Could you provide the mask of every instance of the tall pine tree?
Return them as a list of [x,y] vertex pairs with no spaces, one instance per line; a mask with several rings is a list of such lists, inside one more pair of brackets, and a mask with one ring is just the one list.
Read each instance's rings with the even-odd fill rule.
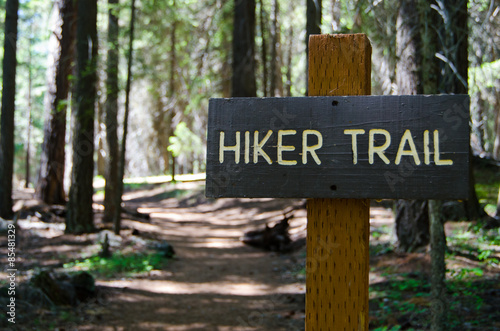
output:
[[[309,53],[309,36],[313,34],[321,34],[322,10],[322,0],[306,0],[306,41],[305,39],[306,47],[306,56],[308,59]],[[308,66],[308,61],[306,61],[306,74],[307,76],[309,71]],[[308,83],[308,79],[306,79],[306,95],[308,95],[308,89],[307,85]]]
[[[434,55],[437,48],[437,37],[429,24],[432,10],[427,2],[419,0],[401,0],[397,22],[396,47],[397,58],[396,71],[396,83],[399,95],[428,94],[437,94],[437,85],[436,76],[437,65]],[[398,248],[404,251],[413,251],[429,244],[429,213],[427,201],[399,200],[396,204],[396,231],[398,239]],[[408,167],[415,166],[409,163]]]
[[7,0],[6,5],[6,12],[4,34],[3,82],[2,92],[0,146],[0,217],[5,218],[11,218],[13,213],[12,208],[12,187],[13,173],[14,151],[14,118],[15,106],[16,84],[16,72],[17,62],[16,58],[17,46],[17,35],[19,0]]
[[103,220],[105,222],[111,222],[115,217],[115,213],[120,212],[116,205],[116,196],[118,192],[118,158],[119,160],[117,131],[118,123],[117,119],[118,109],[118,63],[119,59],[118,46],[118,35],[119,29],[118,22],[118,18],[116,14],[118,0],[108,0],[108,40],[107,69],[106,91],[107,91],[105,120],[106,126],[106,139],[108,147],[108,157],[106,169],[106,177],[104,206],[105,210]]
[[233,97],[256,97],[255,58],[255,0],[235,0],[234,15],[233,46],[233,63],[232,94]]
[[66,233],[86,233],[94,230],[92,203],[93,190],[94,150],[94,122],[96,91],[97,34],[96,22],[97,14],[97,0],[80,0],[77,13],[77,23],[76,74],[75,105],[73,149],[73,165],[71,179],[71,186],[69,194],[68,211],[66,222]]
[[40,163],[40,169],[36,192],[38,198],[48,204],[66,204],[66,198],[64,188],[65,154],[65,145],[67,102],[70,86],[70,75],[73,69],[76,29],[76,11],[78,2],[71,0],[57,0],[54,5],[57,17],[51,36],[50,61],[47,78],[47,91],[45,99],[45,105],[47,114],[44,129],[44,138]]

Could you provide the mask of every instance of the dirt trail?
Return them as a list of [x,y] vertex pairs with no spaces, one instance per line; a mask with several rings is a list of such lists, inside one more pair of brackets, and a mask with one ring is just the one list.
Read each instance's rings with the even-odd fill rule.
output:
[[[125,195],[126,206],[151,215],[150,219],[124,219],[122,237],[111,238],[122,242],[112,249],[117,252],[130,247],[131,239],[146,242],[166,241],[174,247],[177,256],[161,270],[154,270],[140,276],[109,280],[102,278],[96,281],[99,289],[97,301],[82,304],[74,309],[64,308],[58,313],[43,307],[27,310],[25,318],[34,319],[31,323],[44,326],[39,330],[186,330],[248,331],[253,330],[304,330],[305,276],[299,272],[305,264],[305,247],[288,254],[272,253],[244,245],[239,238],[247,231],[263,228],[265,223],[275,223],[281,221],[284,213],[293,209],[289,232],[294,240],[305,237],[306,213],[301,200],[269,199],[229,199],[207,200],[204,195],[202,182],[171,185],[130,192]],[[97,254],[103,236],[102,232],[77,236],[64,234],[64,218],[46,223],[35,217],[19,221],[19,249],[26,281],[29,277],[31,269],[46,268],[64,271],[61,267],[66,263]],[[371,224],[380,227],[392,223],[390,210],[376,206],[371,211]],[[35,203],[30,192],[24,192],[15,199],[19,202]],[[370,274],[370,281],[378,281],[377,276]],[[96,222],[101,226],[98,211]],[[32,303],[26,302],[26,307],[32,307]],[[21,323],[16,330],[23,330]],[[99,197],[95,208],[99,209]],[[132,230],[136,230],[136,235],[132,236]]]
[[[243,245],[239,239],[247,231],[262,228],[267,223],[276,223],[283,219],[283,213],[293,209],[290,232],[294,239],[305,237],[306,213],[301,200],[243,199],[206,200],[203,194],[202,182],[156,186],[125,194],[126,206],[150,214],[151,219],[134,218],[124,219],[122,237],[117,237],[108,231],[113,252],[126,254],[134,251],[141,254],[150,251],[151,245],[165,240],[175,248],[177,257],[160,270],[124,278],[114,274],[111,280],[102,274],[98,280],[98,297],[76,307],[64,306],[54,307],[27,284],[31,276],[39,269],[53,270],[58,273],[66,273],[65,263],[96,255],[100,251],[104,232],[81,235],[64,235],[64,218],[32,215],[19,218],[16,231],[19,272],[19,283],[25,287],[18,299],[18,325],[8,325],[9,330],[224,330],[304,330],[305,283],[304,275],[299,272],[305,264],[305,248],[282,255]],[[419,330],[428,324],[428,298],[412,285],[428,278],[430,267],[429,255],[425,253],[400,253],[392,249],[394,221],[389,203],[382,202],[373,203],[370,213],[370,283],[375,295],[370,301],[370,324],[372,328],[395,325],[413,325]],[[466,322],[480,322],[482,326],[491,326],[498,310],[497,268],[489,267],[484,271],[490,278],[475,286],[476,295],[468,294],[469,289],[460,289],[461,283],[455,281],[456,291],[461,297],[460,304],[454,303],[454,319],[460,325]],[[480,267],[479,261],[458,255],[447,260],[447,267],[456,272]],[[17,209],[40,203],[33,199],[33,192],[21,189],[15,196]],[[470,224],[465,222],[446,222],[447,235],[459,231],[466,231]],[[0,237],[0,262],[6,264],[6,237]],[[111,227],[100,222],[101,211],[96,213],[96,224],[103,229]],[[414,305],[408,312],[401,311],[401,304]],[[414,301],[415,293],[425,296],[419,302]],[[95,210],[102,209],[96,196]],[[7,279],[6,272],[0,272],[1,279]],[[394,292],[399,283],[399,292]],[[486,303],[478,306],[478,301]]]
[[[245,200],[229,199],[207,202],[198,194],[183,200],[165,199],[161,190],[148,192],[149,196],[128,194],[127,206],[140,207],[139,211],[152,214],[149,222],[125,221],[124,225],[138,230],[143,235],[164,239],[174,246],[177,258],[162,271],[155,271],[141,279],[128,279],[97,282],[106,296],[105,303],[97,317],[79,326],[79,329],[126,330],[303,330],[305,284],[295,271],[304,257],[304,251],[284,255],[266,252],[242,244],[239,239],[245,231],[254,229],[268,221],[279,221],[282,217],[282,211],[301,204],[299,200]],[[292,232],[300,232],[305,224],[305,210],[297,210],[291,222]],[[179,185],[176,190],[198,189],[191,184]]]

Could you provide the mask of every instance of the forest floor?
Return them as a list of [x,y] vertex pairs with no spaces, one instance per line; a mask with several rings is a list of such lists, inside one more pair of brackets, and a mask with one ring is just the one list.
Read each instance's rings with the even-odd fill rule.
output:
[[[305,238],[306,214],[302,200],[244,199],[206,200],[201,182],[153,185],[127,192],[125,197],[126,206],[151,215],[149,220],[133,216],[124,220],[122,236],[114,236],[109,226],[101,222],[101,197],[95,195],[96,223],[101,231],[79,236],[64,234],[64,218],[44,220],[36,215],[17,221],[17,285],[20,289],[40,269],[66,274],[86,269],[96,277],[97,297],[77,306],[51,306],[30,298],[23,291],[17,298],[16,324],[7,323],[4,310],[0,311],[0,327],[15,330],[174,330],[303,330],[305,313],[305,247],[286,253],[269,252],[243,244],[240,239],[245,232],[279,222],[284,213],[291,210],[290,233],[294,240]],[[394,250],[393,219],[390,201],[372,205],[370,224],[370,330],[428,330],[430,319],[429,256],[427,252],[401,253]],[[473,330],[500,330],[500,233],[498,229],[487,232],[472,230],[469,222],[446,222],[450,252],[447,256],[450,329]],[[106,259],[97,257],[106,233],[114,256]],[[31,191],[18,191],[15,198],[19,205],[28,205],[33,197]],[[0,264],[7,265],[6,235],[1,235]],[[167,259],[161,255],[168,242],[175,250],[175,258]],[[7,284],[7,273],[2,272],[0,286]]]

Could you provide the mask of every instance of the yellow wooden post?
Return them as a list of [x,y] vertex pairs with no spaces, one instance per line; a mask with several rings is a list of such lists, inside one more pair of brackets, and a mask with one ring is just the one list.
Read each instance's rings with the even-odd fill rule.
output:
[[[369,199],[310,199],[308,203],[306,301],[306,331],[368,330],[369,237]],[[369,95],[371,91],[371,45],[365,34],[353,34],[351,35],[312,35],[309,40],[309,96]],[[338,189],[333,182],[332,190]]]

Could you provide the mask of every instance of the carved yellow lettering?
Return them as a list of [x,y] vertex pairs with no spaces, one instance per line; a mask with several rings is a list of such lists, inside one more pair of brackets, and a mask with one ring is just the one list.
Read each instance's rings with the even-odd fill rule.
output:
[[240,133],[238,130],[236,133],[236,144],[233,146],[226,146],[224,145],[225,139],[225,132],[221,130],[220,134],[219,155],[219,162],[222,163],[224,162],[224,152],[229,151],[233,151],[235,154],[235,163],[239,165],[240,159]]
[[440,160],[439,140],[439,134],[438,130],[435,130],[434,133],[434,161],[436,165],[453,165],[453,161],[451,160]]
[[296,165],[298,161],[292,160],[283,160],[282,153],[285,151],[294,151],[296,147],[292,146],[283,145],[283,136],[286,135],[294,135],[296,134],[296,130],[279,130],[278,133],[278,139],[277,154],[278,164],[283,165]]
[[430,158],[429,139],[429,130],[425,130],[424,133],[423,140],[424,138],[424,163],[427,165],[431,164],[430,163]]
[[[320,132],[316,130],[305,130],[303,131],[302,140],[302,162],[303,164],[307,164],[307,153],[310,153],[317,165],[318,165],[322,164],[319,158],[316,153],[316,150],[320,149],[322,147],[323,143],[323,138]],[[310,146],[309,147],[307,143],[308,137],[307,139],[308,135],[314,135],[318,138],[318,143],[314,145]]]
[[353,164],[357,164],[358,162],[357,143],[357,135],[360,134],[364,134],[365,132],[365,130],[361,129],[346,129],[345,131],[344,129],[344,134],[349,135],[349,133],[352,137],[352,144],[353,160]]
[[260,155],[269,163],[267,164],[272,164],[272,160],[270,158],[265,152],[263,149],[263,147],[268,140],[271,136],[272,134],[272,130],[269,130],[265,137],[259,142],[259,131],[255,131],[254,134],[254,143],[253,158],[253,162],[257,164],[259,155]]
[[250,133],[249,131],[245,131],[245,151],[244,156],[245,160],[245,164],[248,164],[250,161]]
[[[374,163],[374,154],[376,153],[386,164],[390,164],[390,160],[386,156],[384,152],[389,147],[391,142],[391,138],[390,134],[387,130],[381,129],[371,129],[369,132],[369,147],[368,151],[369,157],[369,163],[372,164]],[[374,146],[375,140],[375,134],[384,135],[385,137],[385,143],[380,146]]]
[[[413,156],[415,164],[418,165],[421,163],[419,158],[417,152],[410,130],[406,130],[402,137],[396,157],[395,164],[398,165],[400,164],[402,156],[405,155],[409,156]],[[408,142],[410,147],[410,150],[406,150],[404,149],[406,144],[406,142]]]

